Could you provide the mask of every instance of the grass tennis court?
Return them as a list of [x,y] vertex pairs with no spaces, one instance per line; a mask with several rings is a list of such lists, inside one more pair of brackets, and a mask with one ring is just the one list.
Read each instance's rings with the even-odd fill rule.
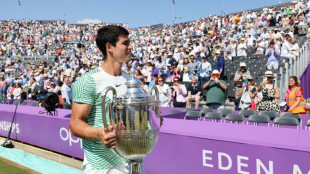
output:
[[3,158],[0,158],[0,174],[37,174],[40,172],[37,172],[25,167],[11,161],[7,160]]

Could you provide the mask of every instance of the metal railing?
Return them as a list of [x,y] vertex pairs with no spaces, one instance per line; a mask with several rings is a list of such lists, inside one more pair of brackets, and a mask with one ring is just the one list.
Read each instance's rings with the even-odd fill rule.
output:
[[280,94],[280,102],[282,102],[285,96],[285,93],[288,85],[289,77],[291,76],[295,76],[300,77],[309,63],[309,52],[308,41],[305,41],[300,50],[300,53],[297,59],[289,59],[289,61],[285,63],[284,67],[280,67],[280,70],[278,76],[278,82]]

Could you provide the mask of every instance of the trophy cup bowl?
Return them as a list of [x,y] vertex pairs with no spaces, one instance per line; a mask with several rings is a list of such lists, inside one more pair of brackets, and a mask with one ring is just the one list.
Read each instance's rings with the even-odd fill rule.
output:
[[[110,125],[116,130],[116,146],[115,150],[118,155],[124,158],[128,161],[130,167],[129,172],[119,172],[121,173],[140,174],[141,170],[140,168],[143,163],[143,159],[152,151],[157,141],[159,130],[161,125],[160,112],[160,103],[156,86],[154,86],[149,90],[149,94],[155,89],[156,98],[143,92],[140,88],[141,83],[140,80],[134,78],[126,82],[127,88],[127,93],[116,98],[116,90],[112,87],[108,87],[104,90],[102,98],[102,115],[105,130],[108,127],[108,118],[110,121]],[[113,95],[112,102],[105,106],[106,96],[109,91],[112,91]],[[110,110],[107,119],[106,109]]]

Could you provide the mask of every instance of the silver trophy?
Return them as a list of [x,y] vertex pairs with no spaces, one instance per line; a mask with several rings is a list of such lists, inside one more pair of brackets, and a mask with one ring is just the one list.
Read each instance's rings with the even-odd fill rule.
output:
[[[106,88],[103,93],[102,100],[102,117],[105,130],[108,126],[107,120],[109,119],[111,124],[116,132],[116,146],[115,150],[117,154],[124,158],[128,161],[129,167],[128,171],[119,171],[119,173],[140,174],[143,163],[143,159],[152,151],[157,141],[160,127],[162,123],[162,120],[160,116],[160,105],[158,89],[155,85],[149,90],[149,95],[143,92],[140,87],[142,84],[139,79],[133,77],[134,68],[131,71],[133,78],[126,83],[127,91],[124,95],[117,97],[116,90],[111,86]],[[109,114],[107,119],[105,104],[106,100],[106,96],[109,91],[112,91],[113,95],[112,102],[108,104]],[[156,98],[150,95],[154,89]],[[107,173],[113,173],[112,171]]]

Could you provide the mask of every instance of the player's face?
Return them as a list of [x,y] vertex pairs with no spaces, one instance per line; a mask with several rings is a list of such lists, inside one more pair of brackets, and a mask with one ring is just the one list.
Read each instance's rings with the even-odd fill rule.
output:
[[130,61],[131,54],[130,56],[130,54],[132,50],[132,47],[130,43],[130,39],[126,36],[119,36],[119,38],[118,42],[117,42],[115,47],[113,46],[112,46],[113,48],[112,57],[114,57],[116,61],[122,63]]

